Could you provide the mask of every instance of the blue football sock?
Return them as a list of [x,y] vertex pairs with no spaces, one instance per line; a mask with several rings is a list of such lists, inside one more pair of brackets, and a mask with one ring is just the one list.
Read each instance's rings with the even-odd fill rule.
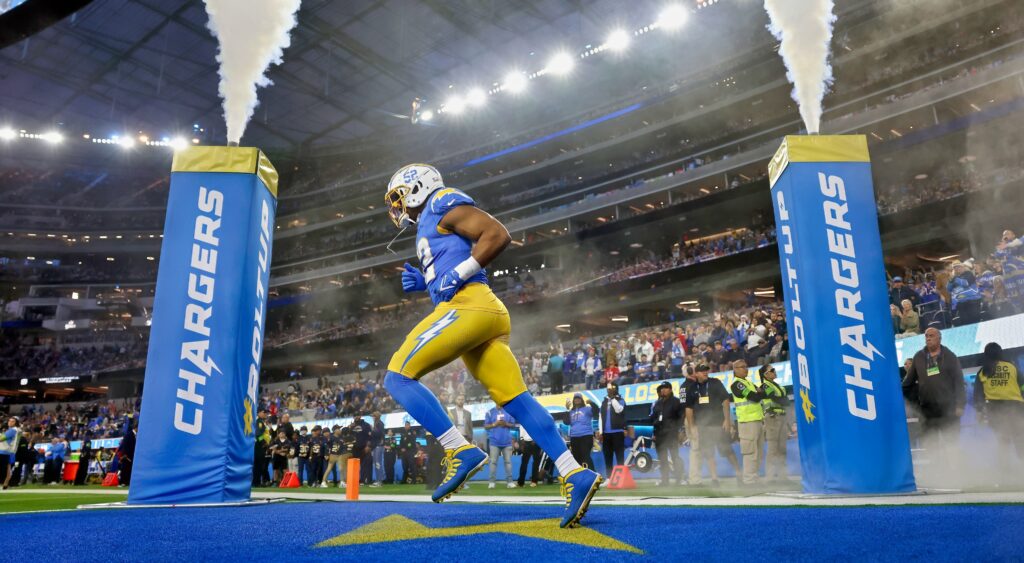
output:
[[393,397],[418,423],[435,437],[440,437],[454,426],[443,407],[433,393],[419,381],[388,370],[384,379],[384,385]]
[[552,460],[557,460],[564,453],[568,451],[564,441],[558,431],[555,423],[550,413],[528,392],[523,392],[502,406],[508,412],[524,427],[533,439]]

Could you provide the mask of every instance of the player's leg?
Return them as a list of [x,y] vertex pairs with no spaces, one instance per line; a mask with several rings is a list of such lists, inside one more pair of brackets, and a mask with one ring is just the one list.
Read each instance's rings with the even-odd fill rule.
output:
[[458,310],[441,306],[423,319],[409,334],[389,363],[384,385],[398,403],[419,423],[439,440],[445,449],[461,446],[468,443],[455,427],[444,408],[433,393],[418,380],[426,374],[453,361],[466,351],[478,345],[487,335],[481,335],[480,324],[489,322],[488,318],[481,319],[481,312]]
[[446,468],[445,477],[432,496],[435,502],[440,502],[451,496],[475,473],[486,464],[488,458],[484,452],[469,443],[456,427],[434,394],[419,381],[420,377],[452,361],[491,337],[494,323],[493,314],[471,309],[458,309],[442,304],[415,327],[392,358],[383,383],[393,397],[416,421],[437,438],[447,454],[443,462]]
[[[582,468],[568,450],[550,414],[526,389],[518,363],[508,346],[505,335],[487,342],[463,355],[463,360],[471,374],[487,389],[492,399],[523,425],[539,447],[551,458],[555,460],[563,486],[563,494],[569,498],[569,505],[560,527],[576,526],[585,513],[602,480],[598,473]],[[507,324],[507,315],[502,321]]]

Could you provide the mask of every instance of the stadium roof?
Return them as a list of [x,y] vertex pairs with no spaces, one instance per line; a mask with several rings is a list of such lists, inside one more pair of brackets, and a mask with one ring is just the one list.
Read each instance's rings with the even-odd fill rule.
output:
[[[607,33],[611,25],[633,25],[638,14],[648,21],[666,2],[641,0],[625,3],[614,0],[416,0],[304,0],[283,65],[273,67],[268,75],[276,84],[260,91],[260,103],[242,142],[270,148],[288,148],[304,145],[330,146],[385,141],[389,131],[407,121],[412,100],[419,95],[437,104],[452,82],[465,85],[474,81],[485,88],[516,65],[541,68],[543,59],[560,46],[575,50]],[[37,35],[0,51],[0,120],[21,128],[59,126],[70,134],[107,135],[143,131],[151,135],[191,134],[194,123],[206,128],[212,142],[224,142],[223,122],[217,90],[216,41],[208,30],[205,8],[200,0],[100,0]]]

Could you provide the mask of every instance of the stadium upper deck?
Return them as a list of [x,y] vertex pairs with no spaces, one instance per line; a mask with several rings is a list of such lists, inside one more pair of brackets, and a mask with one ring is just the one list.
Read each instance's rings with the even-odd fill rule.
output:
[[[473,182],[465,186],[483,205],[509,224],[538,215],[550,217],[546,224],[529,221],[535,228],[522,231],[519,242],[529,242],[555,229],[577,230],[581,226],[614,218],[639,207],[687,199],[755,177],[763,167],[738,165],[719,177],[709,176],[668,189],[653,199],[630,201],[585,213],[569,213],[582,202],[592,204],[596,195],[615,196],[627,188],[646,187],[649,180],[719,162],[775,137],[781,129],[761,122],[756,116],[782,114],[789,103],[784,89],[775,88],[776,97],[753,97],[747,90],[721,84],[708,86],[713,90],[733,88],[741,99],[710,113],[699,111],[697,118],[678,119],[690,136],[706,120],[709,134],[721,134],[704,146],[711,150],[691,152],[681,159],[678,152],[659,150],[658,145],[673,146],[656,130],[614,136],[596,157],[588,154],[579,167],[597,167],[573,181],[560,181],[553,192],[551,184],[510,192],[510,184],[520,185],[519,179],[485,183],[475,190]],[[1020,16],[1011,10],[996,27],[989,29],[992,10],[971,11],[978,19],[958,31],[962,35],[945,51],[908,49],[873,74],[889,78],[897,87],[881,88],[874,95],[839,105],[825,117],[860,110],[874,103],[889,101],[1015,54]],[[381,254],[392,232],[387,224],[374,220],[375,212],[368,210],[351,217],[309,224],[307,218],[283,218],[277,229],[274,272],[276,281],[302,281],[339,274],[338,264],[348,264],[340,269],[357,273],[364,258]],[[103,262],[132,260],[138,263],[158,253],[159,231],[126,231],[122,234],[74,234],[51,232],[25,232],[24,228],[0,239],[8,250],[20,250],[22,258],[58,249],[64,256],[52,256],[63,264],[82,262],[80,253],[94,254],[84,260],[92,272],[103,272]],[[719,121],[745,103],[751,103],[750,118],[742,119],[739,131],[717,131]],[[915,46],[917,33],[949,33],[938,21],[935,27],[910,26],[906,32]],[[634,138],[651,139],[656,149],[630,152]],[[894,127],[872,127],[875,137],[893,138],[900,127],[896,122]],[[884,45],[853,52],[865,58],[887,52]],[[930,110],[953,117],[959,109],[936,104]],[[553,159],[555,170],[571,166],[562,155]],[[501,196],[489,207],[487,190],[497,189]],[[532,165],[505,173],[530,176]],[[845,67],[839,63],[837,72],[857,70],[858,65],[850,61]],[[673,120],[656,115],[655,129]],[[90,281],[136,281],[132,279],[110,280],[99,277]],[[388,269],[389,265],[378,260],[370,263]],[[662,109],[668,102],[652,105],[653,110]],[[121,257],[124,252],[135,253],[136,257]],[[72,279],[85,281],[77,271]],[[50,281],[59,281],[60,275],[50,275]],[[397,249],[409,244],[400,240]],[[592,151],[592,145],[579,150]],[[521,198],[533,197],[532,203]]]

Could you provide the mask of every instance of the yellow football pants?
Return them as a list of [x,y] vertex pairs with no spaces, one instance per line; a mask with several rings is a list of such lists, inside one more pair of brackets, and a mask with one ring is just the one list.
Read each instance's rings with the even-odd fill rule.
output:
[[486,284],[470,283],[460,290],[451,301],[440,304],[410,332],[402,345],[389,362],[388,370],[417,380],[428,373],[461,357],[470,373],[486,388],[494,401],[501,406],[527,390],[518,364],[508,345],[511,326],[508,310]]

